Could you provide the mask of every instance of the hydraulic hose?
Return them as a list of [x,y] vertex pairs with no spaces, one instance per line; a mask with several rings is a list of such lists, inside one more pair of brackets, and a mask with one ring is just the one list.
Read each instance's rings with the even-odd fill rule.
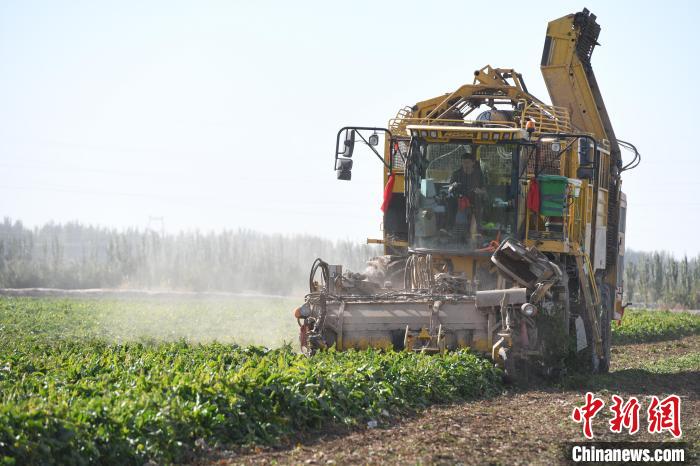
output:
[[309,280],[309,289],[311,293],[317,291],[314,286],[314,279],[317,272],[320,267],[322,273],[323,287],[322,291],[327,293],[329,290],[329,270],[328,263],[319,258],[317,258],[313,263],[311,269]]

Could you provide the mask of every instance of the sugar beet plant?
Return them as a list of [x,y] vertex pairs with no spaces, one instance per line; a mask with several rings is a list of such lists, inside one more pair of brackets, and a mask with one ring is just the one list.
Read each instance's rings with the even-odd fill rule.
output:
[[[185,461],[201,439],[210,444],[218,442],[224,444],[275,443],[297,431],[318,429],[330,423],[351,425],[392,412],[431,404],[488,395],[499,390],[500,373],[491,363],[465,351],[437,356],[375,351],[337,353],[328,351],[307,359],[287,347],[275,350],[219,344],[193,345],[185,342],[109,344],[89,337],[51,338],[39,331],[29,331],[30,324],[17,322],[13,316],[37,305],[33,300],[0,300],[0,458],[4,463],[83,464],[140,464],[152,459],[161,462]],[[39,323],[44,303],[35,316]]]
[[614,344],[641,343],[674,339],[689,335],[700,334],[700,315],[683,312],[662,311],[628,310],[619,325],[613,322],[612,332]]

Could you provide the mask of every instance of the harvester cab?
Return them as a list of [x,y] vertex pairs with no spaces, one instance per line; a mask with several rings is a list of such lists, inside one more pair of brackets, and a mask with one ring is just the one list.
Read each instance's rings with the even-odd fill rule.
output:
[[[384,178],[384,237],[367,241],[384,245],[385,255],[371,260],[363,273],[353,273],[318,259],[313,265],[305,304],[296,310],[302,349],[308,353],[331,347],[341,350],[374,347],[436,352],[466,347],[488,354],[514,378],[517,368],[537,366],[547,372],[558,369],[572,345],[593,369],[606,370],[610,355],[610,322],[622,309],[622,276],[626,199],[620,188],[622,171],[638,165],[639,154],[631,144],[616,140],[590,65],[590,57],[600,29],[594,16],[586,10],[549,22],[541,68],[554,105],[545,104],[528,92],[522,77],[517,71],[486,66],[474,72],[474,81],[451,92],[401,109],[385,128],[350,126],[339,129],[333,163],[338,180],[350,181],[356,142],[366,145],[381,162]],[[626,165],[621,164],[620,147],[632,149],[636,158]],[[384,135],[384,152],[376,149]]]

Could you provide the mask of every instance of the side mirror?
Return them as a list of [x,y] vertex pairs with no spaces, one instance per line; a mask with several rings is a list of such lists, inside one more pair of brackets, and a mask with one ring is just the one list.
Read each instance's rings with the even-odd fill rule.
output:
[[559,153],[561,149],[561,144],[557,141],[556,141],[551,144],[551,151],[557,153]]
[[379,137],[376,133],[369,136],[368,141],[371,146],[377,146],[379,143]]
[[344,143],[344,149],[341,155],[345,157],[352,157],[353,152],[354,148],[355,138],[355,130],[347,130]]
[[340,159],[340,158],[336,160],[336,172],[338,180],[344,180],[348,181],[351,180],[351,174],[353,163],[352,159]]

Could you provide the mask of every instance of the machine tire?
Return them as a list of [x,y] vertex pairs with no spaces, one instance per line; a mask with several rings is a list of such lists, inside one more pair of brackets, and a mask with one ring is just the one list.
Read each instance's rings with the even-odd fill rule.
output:
[[575,326],[572,325],[571,332],[571,340],[574,348],[569,361],[568,368],[580,373],[598,373],[600,366],[600,360],[595,351],[595,346],[593,338],[593,329],[592,323],[588,317],[583,305],[577,305],[576,314],[582,318],[585,330],[587,347],[577,352],[575,349],[576,335]]
[[600,321],[604,356],[600,360],[598,372],[603,373],[609,373],[611,354],[611,338],[612,340],[611,330],[612,314],[613,310],[612,297],[609,285],[605,284],[600,288],[601,292],[602,310],[601,323]]
[[503,363],[504,371],[503,382],[507,384],[513,384],[518,380],[518,376],[515,357],[513,356],[512,351],[508,348],[499,348],[499,355]]
[[[583,318],[588,347],[575,355],[571,362],[574,362],[576,370],[595,374],[598,373],[606,373],[609,371],[611,355],[611,324],[613,303],[609,285],[603,283],[599,276],[596,281],[599,290],[602,310],[599,316],[599,323],[603,348],[603,357],[598,357],[595,350],[595,345],[593,339],[593,324],[588,317],[583,303],[576,306],[576,314]],[[572,328],[572,336],[575,342],[575,333],[573,325]]]

